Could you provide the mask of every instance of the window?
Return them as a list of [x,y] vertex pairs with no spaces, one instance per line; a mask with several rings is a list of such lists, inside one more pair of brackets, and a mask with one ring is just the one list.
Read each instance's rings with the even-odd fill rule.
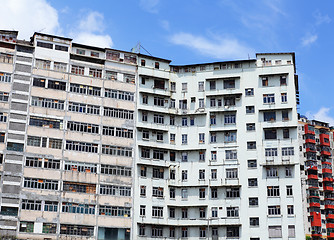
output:
[[233,198],[240,197],[240,189],[238,188],[227,188],[226,191],[226,197],[229,198]]
[[210,89],[211,90],[216,90],[216,81],[209,81]]
[[224,117],[224,124],[235,124],[236,122],[236,115],[234,114],[225,114]]
[[268,157],[272,157],[277,156],[277,148],[266,148],[265,151],[265,156]]
[[156,160],[164,160],[164,151],[155,149],[153,149],[153,159]]
[[156,133],[157,141],[163,141],[163,132],[158,132]]
[[41,211],[42,201],[38,200],[34,200],[22,199],[22,204],[21,202],[22,209],[26,210],[30,210]]
[[47,108],[55,109],[64,110],[64,101],[60,100],[46,98],[36,97],[32,97],[31,101],[31,105],[34,106],[40,107]]
[[187,100],[179,100],[179,108],[182,109],[187,109]]
[[81,214],[90,214],[95,215],[95,205],[82,204],[78,204],[74,203],[63,202],[62,205],[62,212],[72,213]]
[[169,208],[169,217],[171,218],[175,218],[175,208]]
[[164,124],[164,116],[163,115],[155,114],[154,115],[154,123],[160,124]]
[[36,59],[35,62],[35,67],[39,69],[41,69],[50,70],[51,62],[51,61],[39,59]]
[[[134,101],[134,93],[132,92],[122,91],[114,89],[109,89],[105,88],[105,97],[112,98],[112,99],[116,99],[128,101]],[[97,92],[101,90],[99,88],[95,88],[95,94],[98,96],[100,96],[100,93]],[[146,102],[147,100],[147,95],[144,95],[143,96],[143,103],[145,103],[145,96],[146,96]],[[91,95],[90,93],[87,95]],[[93,89],[94,91],[94,86]]]
[[294,238],[295,236],[295,225],[288,225],[288,237],[290,237]]
[[188,189],[181,189],[181,198],[184,199],[188,199]]
[[257,160],[255,159],[250,159],[252,160],[247,160],[248,164],[248,167],[251,168],[256,168],[257,166]]
[[217,161],[217,152],[215,151],[211,151],[211,161]]
[[217,141],[216,133],[215,132],[211,132],[210,135],[210,142],[212,143],[216,143]]
[[270,122],[276,121],[276,112],[272,111],[268,112],[264,112],[264,121],[272,121]]
[[182,83],[182,91],[187,91],[187,83]]
[[293,189],[291,185],[287,185],[289,186],[286,186],[286,192],[287,196],[293,196]]
[[268,140],[277,139],[277,130],[275,129],[265,129],[264,132],[265,139]]
[[159,69],[159,62],[155,62],[155,68],[158,69]]
[[54,119],[48,118],[43,118],[34,116],[30,116],[29,123],[30,126],[44,127],[58,129],[63,129],[63,120]]
[[274,177],[278,177],[278,168],[276,167],[270,167],[266,168],[267,177],[270,178]]
[[255,131],[255,123],[246,123],[246,130],[249,131]]
[[206,218],[206,208],[202,207],[200,207],[199,210],[199,218]]
[[224,137],[224,142],[236,142],[236,138],[237,136],[235,131],[232,132],[228,131],[229,132],[225,132]]
[[141,66],[145,66],[146,65],[146,61],[143,59],[141,59]]
[[250,217],[250,226],[254,227],[258,227],[259,225],[259,217]]
[[190,126],[194,126],[195,124],[195,118],[194,117],[190,117]]
[[176,82],[171,82],[171,92],[175,92],[176,90]]
[[132,169],[128,167],[126,167],[114,165],[101,164],[101,174],[117,176],[123,176],[130,177],[131,175]]
[[205,108],[204,99],[199,99],[199,108]]
[[65,235],[72,235],[89,236],[94,236],[94,226],[77,225],[61,224],[60,225],[60,234]]
[[199,230],[199,237],[202,238],[206,238],[206,227],[200,227]]
[[66,63],[58,62],[54,62],[54,71],[61,72],[67,72],[67,65]]
[[211,188],[211,198],[213,199],[217,199],[218,197],[218,189],[216,188]]
[[211,169],[211,180],[216,180],[217,178],[217,169]]
[[0,62],[3,63],[13,63],[13,55],[8,54],[4,53],[0,53]]
[[7,73],[0,72],[0,82],[11,82],[11,74]]
[[[72,141],[66,140],[66,150],[77,151],[82,152],[86,152],[97,153],[98,151],[98,144],[84,142]],[[109,154],[112,152],[107,150],[108,146],[106,145],[102,145],[104,146],[103,149],[105,149],[101,152],[105,154]],[[122,154],[125,152],[123,151],[118,150],[118,153]],[[113,155],[115,154],[110,154]]]
[[251,114],[255,112],[255,106],[246,106],[246,112],[247,114]]
[[199,143],[205,143],[205,133],[199,133]]
[[281,213],[280,206],[278,205],[274,205],[276,206],[268,206],[268,215],[281,215]]
[[263,94],[263,103],[266,104],[271,104],[275,103],[275,94]]
[[146,186],[142,186],[144,185],[140,186],[140,196],[142,197],[146,197]]
[[117,80],[117,72],[107,71],[106,72],[106,79],[109,80],[113,80],[113,81]]
[[254,89],[252,88],[246,88],[245,91],[245,95],[248,96],[253,96],[254,94]]
[[104,107],[104,116],[116,118],[123,119],[128,119],[133,120],[134,111],[127,110],[123,109],[112,108]]
[[269,237],[272,238],[282,238],[282,227],[280,226],[269,226],[268,229],[269,233]]
[[51,234],[55,234],[57,230],[57,224],[55,223],[43,223],[43,226],[42,233]]
[[175,103],[175,99],[170,99],[170,108],[171,108],[175,109],[176,105]]
[[34,231],[34,222],[28,222],[22,221],[21,220],[20,225],[19,231],[22,232],[33,233]]
[[214,238],[218,238],[218,228],[216,227],[212,227],[212,237]]
[[176,193],[175,188],[170,188],[170,193],[169,191],[170,195],[170,199],[175,199]]
[[187,140],[187,134],[182,134],[182,144],[187,144],[188,143]]
[[[141,157],[144,158],[150,158],[150,149],[148,148],[142,148],[141,151]],[[147,137],[145,136],[143,135],[143,137]],[[144,131],[143,132],[144,134]]]
[[198,83],[198,91],[201,91],[199,92],[204,91],[204,83],[205,82],[201,81],[199,82]]
[[279,186],[268,186],[267,189],[267,196],[270,197],[279,197],[280,195],[280,191]]
[[239,227],[235,226],[227,226],[226,229],[226,236],[229,237],[239,237]]
[[205,178],[205,169],[200,169],[199,172],[199,180],[204,180]]
[[239,217],[239,208],[237,207],[229,207],[225,208],[227,209],[227,217]]
[[143,122],[147,122],[148,120],[148,113],[146,112],[142,112],[142,120]]
[[285,177],[292,177],[293,172],[293,168],[291,167],[286,167],[285,170]]
[[186,181],[187,180],[188,174],[187,175],[188,171],[186,170],[182,170],[182,181]]
[[139,236],[145,236],[146,235],[145,230],[145,225],[141,225],[143,224],[139,225]]
[[175,137],[176,135],[172,133],[170,133],[170,142],[171,144],[175,144]]
[[199,197],[200,199],[204,199],[206,195],[206,193],[205,188],[200,188],[199,191]]
[[83,113],[91,114],[95,115],[99,115],[100,113],[100,107],[98,106],[85,104],[72,102],[69,102],[68,105],[68,111]]
[[8,102],[9,96],[10,95],[6,92],[0,92],[0,101],[7,102]]
[[216,207],[212,207],[211,210],[211,214],[212,218],[217,218],[218,216],[218,208]]
[[256,149],[256,142],[254,141],[250,141],[252,142],[247,142],[247,150],[252,150]]
[[160,207],[152,206],[152,217],[163,217],[163,207]]
[[249,206],[258,206],[258,198],[256,197],[250,197],[249,200]]
[[282,156],[290,156],[294,155],[294,147],[286,147],[282,148]]
[[163,227],[159,226],[152,226],[152,231],[151,236],[155,238],[159,238],[158,237],[160,238],[163,237]]
[[238,169],[236,168],[229,168],[231,169],[226,169],[226,178],[229,179],[234,179],[238,178]]
[[205,161],[205,151],[199,151],[199,161]]
[[44,211],[57,212],[58,210],[58,202],[52,201],[45,201],[44,206]]
[[182,227],[181,230],[181,237],[183,238],[187,238],[188,236],[188,228],[186,227]]
[[182,119],[182,126],[187,126],[187,119],[188,118],[184,117]]
[[268,77],[262,77],[262,86],[268,86]]
[[153,187],[152,192],[152,197],[156,197],[163,198],[164,188],[160,187]]
[[224,97],[224,106],[230,107],[231,106],[235,106],[235,97]]
[[152,176],[153,178],[164,179],[164,169],[162,168],[153,168],[153,174]]
[[58,190],[58,181],[54,180],[43,179],[31,178],[25,178],[24,181],[24,187],[29,188],[37,189],[50,190]]
[[294,215],[294,206],[292,205],[287,205],[287,211],[288,215]]
[[285,128],[284,130],[283,128],[283,138],[285,139],[289,139],[290,135],[289,137],[289,129]]
[[181,161],[183,162],[187,162],[188,160],[188,153],[186,152],[182,152],[181,155]]
[[140,205],[140,216],[142,217],[146,215],[146,206],[144,205]]
[[281,101],[282,103],[286,103],[287,101],[287,93],[281,93]]
[[282,86],[286,86],[287,85],[287,81],[286,76],[280,76],[280,85]]
[[284,121],[288,121],[289,119],[289,114],[288,110],[283,110],[282,113],[282,120]]
[[170,116],[170,124],[171,126],[175,125],[175,117],[174,116]]
[[229,80],[224,80],[224,89],[234,89],[235,87],[235,80],[233,79]]
[[102,185],[104,184],[100,185],[100,194],[103,195],[121,196],[131,196],[131,187],[124,186],[106,185]]
[[175,158],[176,154],[175,152],[170,152],[170,161],[171,161],[175,162]]
[[82,66],[80,66],[72,65],[71,68],[71,73],[74,74],[80,75],[84,75],[84,70],[86,69]]
[[7,122],[7,118],[8,114],[6,113],[4,113],[0,112],[0,122]]
[[248,186],[251,187],[257,187],[258,185],[257,178],[249,178],[248,181]]

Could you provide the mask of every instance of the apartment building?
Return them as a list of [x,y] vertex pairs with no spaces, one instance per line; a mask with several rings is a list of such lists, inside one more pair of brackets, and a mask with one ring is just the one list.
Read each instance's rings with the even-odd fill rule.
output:
[[186,239],[247,239],[251,240],[268,239],[299,239],[304,236],[303,215],[300,175],[297,105],[298,101],[298,77],[295,72],[295,57],[293,53],[268,53],[256,55],[256,59],[179,66],[169,65],[171,61],[142,55],[138,56],[137,108],[135,169],[134,178],[133,239],[152,239],[157,238]]
[[17,31],[0,31],[0,152],[1,190],[0,235],[7,237],[11,236],[23,239],[130,239],[132,204],[132,171],[133,165],[135,103],[136,55],[118,50],[104,49],[74,43],[68,38],[37,33],[32,36],[31,41],[17,41]]
[[306,235],[306,239],[334,239],[334,201],[332,164],[333,142],[333,129],[329,127],[328,123],[315,120],[308,120],[306,117],[302,116],[299,121],[300,156],[301,162],[301,173],[303,192],[304,222],[305,231]]

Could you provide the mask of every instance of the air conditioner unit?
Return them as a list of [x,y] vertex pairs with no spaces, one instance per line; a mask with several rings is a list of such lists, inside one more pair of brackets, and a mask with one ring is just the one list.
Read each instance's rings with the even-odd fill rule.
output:
[[236,97],[235,100],[239,101],[241,98],[240,97]]

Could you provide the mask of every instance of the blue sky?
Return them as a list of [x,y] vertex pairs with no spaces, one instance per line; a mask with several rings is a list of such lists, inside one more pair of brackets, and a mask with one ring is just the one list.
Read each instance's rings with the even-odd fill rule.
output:
[[299,76],[301,103],[299,107],[299,112],[313,118],[331,122],[334,126],[334,108],[332,103],[334,90],[334,71],[331,71],[334,63],[332,59],[334,47],[333,43],[334,33],[333,29],[334,19],[334,2],[330,0],[317,1],[285,0],[191,0],[184,1],[176,0],[97,0],[93,1],[83,0],[0,0],[2,8],[7,10],[0,15],[0,29],[14,29],[20,31],[20,38],[28,39],[36,31],[61,35],[72,38],[77,42],[106,47],[110,47],[128,51],[139,42],[154,56],[171,59],[173,64],[185,64],[240,59],[254,58],[256,52],[283,52],[292,51],[296,53],[297,72]]

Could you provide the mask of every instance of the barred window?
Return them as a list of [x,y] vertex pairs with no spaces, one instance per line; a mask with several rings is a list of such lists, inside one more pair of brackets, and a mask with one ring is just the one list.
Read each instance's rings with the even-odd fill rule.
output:
[[101,96],[101,88],[99,87],[95,87],[87,85],[83,85],[71,83],[70,86],[70,92],[78,93],[86,95],[95,96]]
[[69,102],[68,105],[68,111],[83,113],[98,115],[100,114],[100,107],[95,105],[84,104],[80,103],[73,102]]
[[132,157],[132,148],[122,147],[118,146],[106,145],[102,145],[102,154],[112,155],[119,156]]
[[132,121],[134,112],[133,111],[121,109],[113,108],[104,107],[104,116],[116,118],[125,119],[131,119]]
[[67,129],[72,131],[81,132],[90,133],[94,133],[98,134],[99,132],[99,126],[94,124],[78,122],[70,121],[68,121],[67,124]]
[[124,75],[124,81],[127,83],[135,84],[135,75],[125,74]]
[[24,181],[24,187],[29,188],[41,189],[46,190],[58,190],[58,181],[54,180],[43,179],[31,178],[25,178]]
[[129,92],[123,91],[112,89],[105,89],[105,97],[116,99],[118,99],[128,101],[134,101],[134,94],[133,92]]
[[132,129],[122,128],[117,128],[109,126],[103,126],[103,130],[102,133],[103,135],[119,137],[128,138],[133,138],[133,131]]
[[154,114],[154,123],[163,124],[164,124],[164,115],[156,114]]
[[163,217],[163,207],[152,206],[152,217]]
[[0,72],[0,82],[11,82],[11,74],[9,73]]
[[66,140],[66,150],[69,150],[83,152],[90,152],[97,153],[98,151],[98,144],[83,142],[74,141]]
[[65,171],[74,171],[90,173],[97,173],[97,164],[81,162],[67,161],[65,161],[64,168]]
[[226,191],[226,197],[229,198],[233,198],[240,197],[240,189],[238,188],[227,188]]
[[43,226],[42,233],[51,234],[55,234],[57,230],[57,224],[55,223],[43,223]]
[[268,157],[277,156],[277,148],[266,148],[265,151],[265,156]]
[[7,122],[7,118],[8,114],[6,113],[1,113],[0,111],[0,122]]
[[27,139],[27,145],[30,146],[40,147],[41,145],[41,137],[35,136],[28,136]]
[[107,71],[106,72],[106,79],[109,80],[117,80],[117,72]]
[[45,127],[49,128],[62,129],[63,127],[63,120],[48,118],[39,117],[35,116],[30,116],[30,118],[29,125],[32,126]]
[[87,194],[96,194],[96,185],[94,184],[79,183],[75,182],[63,182],[63,191],[68,192],[89,193]]
[[162,187],[153,187],[152,191],[152,195],[153,197],[157,197],[162,198],[164,193],[164,188]]
[[26,157],[25,166],[28,167],[32,167],[41,168],[43,167],[49,169],[60,169],[60,161],[59,159],[45,158],[30,157]]
[[41,168],[42,166],[43,160],[42,158],[26,157],[26,158],[25,166],[28,167],[37,167]]
[[8,102],[9,97],[9,93],[5,92],[0,92],[0,101]]
[[35,97],[33,96],[31,100],[31,105],[34,106],[40,107],[47,108],[55,109],[64,110],[64,101],[55,99],[44,98],[40,97]]
[[21,202],[22,209],[26,210],[30,210],[41,211],[42,202],[39,200],[34,200],[22,199],[22,204]]
[[72,65],[71,68],[71,73],[74,74],[80,75],[84,75],[84,70],[86,69],[82,66]]
[[100,185],[100,194],[103,195],[121,196],[131,196],[131,187],[124,186],[106,185]]
[[73,203],[63,202],[62,205],[62,212],[72,213],[83,214],[90,214],[94,215],[95,213],[95,205],[81,204]]
[[164,169],[162,168],[153,168],[153,172],[152,177],[155,178],[164,179]]
[[58,62],[54,62],[54,71],[63,72],[67,72],[67,65],[66,63]]
[[60,169],[60,161],[59,159],[45,158],[44,159],[44,168],[51,169]]
[[35,67],[41,69],[51,70],[50,69],[51,63],[52,62],[48,60],[36,59],[35,63]]
[[102,78],[102,69],[89,68],[89,76],[97,78]]
[[26,232],[33,233],[34,231],[34,222],[30,222],[22,221],[21,220],[20,225],[19,231],[22,232]]
[[58,202],[54,201],[45,201],[44,206],[44,211],[57,212],[58,210]]
[[130,217],[131,215],[131,208],[129,207],[111,206],[105,205],[100,205],[99,208],[99,215],[103,215],[117,217]]
[[127,167],[112,165],[101,164],[101,174],[112,175],[120,176],[124,176],[131,177],[131,168]]
[[237,158],[237,150],[225,150],[226,161],[227,160],[236,160]]
[[164,151],[162,150],[158,150],[154,149],[153,152],[153,159],[160,160],[164,160]]
[[64,82],[53,80],[48,80],[48,88],[51,89],[66,91],[66,82]]
[[88,236],[94,236],[94,226],[78,225],[60,224],[60,234],[67,235]]

